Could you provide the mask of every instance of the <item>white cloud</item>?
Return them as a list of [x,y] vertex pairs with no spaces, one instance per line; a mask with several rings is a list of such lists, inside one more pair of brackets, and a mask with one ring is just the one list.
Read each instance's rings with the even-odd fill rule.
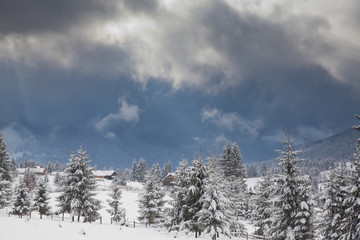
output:
[[[94,123],[95,128],[98,132],[102,133],[111,126],[111,125],[120,121],[131,122],[135,123],[139,122],[141,109],[136,105],[132,105],[127,103],[126,99],[122,97],[118,99],[118,104],[121,105],[118,111],[118,112],[109,114],[100,120]],[[106,136],[109,138],[113,138],[117,135],[111,132],[107,132]]]
[[263,121],[258,119],[256,120],[249,120],[244,118],[237,113],[233,112],[228,113],[224,113],[220,110],[216,108],[204,108],[202,112],[202,121],[209,121],[221,128],[228,129],[226,130],[232,131],[236,130],[241,132],[241,133],[249,135],[255,137],[259,135],[258,131],[264,126]]
[[105,136],[105,138],[112,140],[113,139],[117,137],[117,135],[115,133],[111,132],[107,132]]

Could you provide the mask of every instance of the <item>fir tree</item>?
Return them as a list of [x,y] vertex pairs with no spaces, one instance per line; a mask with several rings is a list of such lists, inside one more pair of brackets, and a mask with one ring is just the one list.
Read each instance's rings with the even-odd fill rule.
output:
[[132,164],[132,166],[130,172],[130,181],[139,181],[138,170],[138,168],[137,163],[135,158],[134,157]]
[[7,152],[5,141],[4,141],[2,133],[0,131],[0,208],[2,208],[10,204],[12,192],[12,180],[10,172],[10,163],[8,151]]
[[278,159],[283,169],[283,175],[277,178],[275,191],[277,195],[273,200],[276,208],[274,216],[275,215],[271,231],[272,235],[272,239],[279,240],[307,240],[314,239],[314,233],[312,219],[312,202],[308,193],[311,191],[308,178],[302,177],[300,175],[300,169],[295,165],[301,161],[298,157],[299,151],[292,151],[292,144],[294,140],[291,140],[288,132],[285,139],[281,141],[284,143],[285,151],[278,150],[281,156]]
[[48,192],[45,181],[39,181],[35,190],[35,194],[33,207],[38,211],[40,215],[40,219],[42,219],[42,216],[51,214],[50,207],[48,201],[49,199]]
[[145,183],[146,178],[145,180],[146,171],[147,167],[146,166],[146,161],[142,158],[140,158],[139,163],[137,170],[138,176],[138,181],[142,183]]
[[21,216],[27,215],[30,211],[31,210],[30,205],[31,205],[28,188],[26,186],[22,178],[20,178],[19,181],[20,183],[18,187],[16,188],[15,193],[15,200],[13,204],[12,213],[13,214],[17,215],[21,218],[23,217]]
[[172,172],[172,166],[170,161],[167,162],[169,163],[165,163],[162,169],[161,174],[161,179],[164,179],[168,174]]
[[179,164],[175,173],[175,182],[174,187],[171,192],[172,201],[170,201],[172,208],[169,213],[170,220],[167,223],[167,227],[170,231],[175,230],[179,231],[181,223],[185,220],[184,206],[186,205],[186,196],[188,189],[189,184],[188,181],[189,169],[187,161],[183,159]]
[[330,170],[329,178],[325,186],[325,194],[324,213],[323,232],[325,239],[332,240],[336,240],[340,239],[340,236],[345,233],[340,227],[341,223],[345,216],[344,201],[347,195],[346,187],[347,185],[347,180],[345,174],[345,166],[343,162],[337,170]]
[[271,176],[269,172],[265,172],[263,176],[263,181],[261,181],[257,190],[256,189],[255,202],[255,208],[253,214],[254,225],[257,227],[256,234],[260,235],[265,236],[267,235],[271,227],[271,216],[274,210],[272,204],[271,200],[273,195],[272,192],[272,183]]
[[[356,151],[354,155],[353,168],[352,172],[349,178],[349,184],[347,197],[346,197],[344,202],[345,208],[345,215],[343,219],[341,224],[340,229],[344,231],[340,238],[341,239],[351,240],[360,239],[360,214],[359,216],[360,208],[360,138],[358,138],[356,146]],[[355,126],[354,129],[360,130],[359,126]],[[357,115],[356,117],[360,119]]]
[[31,171],[29,170],[31,169],[27,168],[24,173],[24,177],[23,179],[26,186],[31,193],[35,188],[36,186],[36,180],[37,182],[35,174]]
[[194,232],[196,238],[200,234],[203,228],[202,224],[198,220],[199,216],[197,214],[202,208],[202,203],[200,199],[204,194],[205,190],[205,186],[204,181],[207,175],[204,163],[201,156],[195,153],[195,157],[193,161],[192,160],[192,165],[189,169],[189,173],[187,183],[188,181],[188,187],[187,191],[185,195],[185,204],[182,209],[182,213],[183,221],[181,225],[181,229],[185,229],[188,232]]
[[218,165],[216,160],[216,156],[211,152],[208,161],[208,174],[204,182],[204,194],[200,197],[199,201],[202,205],[202,209],[195,215],[198,217],[198,221],[202,226],[203,231],[210,234],[213,240],[215,240],[220,233],[231,237],[230,226],[232,221],[232,217],[230,211],[230,202],[224,193],[223,190],[225,187],[224,177]]
[[230,141],[228,141],[226,145],[224,145],[223,149],[223,153],[221,156],[220,163],[225,176],[227,177],[232,175],[233,173],[233,169],[231,168],[231,164],[233,157],[232,146]]
[[163,220],[164,212],[163,208],[165,203],[164,199],[164,194],[161,189],[157,180],[157,176],[149,174],[145,178],[146,180],[144,192],[140,194],[139,199],[139,220],[145,223],[146,226],[154,224],[159,223]]
[[113,182],[111,188],[112,189],[112,193],[108,195],[112,198],[109,200],[108,200],[110,208],[110,209],[106,210],[109,212],[112,219],[112,221],[117,222],[125,221],[125,209],[123,208],[122,207],[121,199],[122,193],[121,189],[118,183],[114,181]]
[[99,216],[97,212],[100,208],[100,202],[94,198],[95,193],[90,192],[95,189],[95,181],[90,175],[91,169],[88,165],[90,161],[88,160],[89,158],[82,146],[77,152],[77,154],[72,154],[67,165],[68,166],[65,170],[66,175],[63,186],[63,192],[58,199],[61,212],[68,212],[73,216],[77,216],[77,220],[80,221],[80,216],[84,216],[84,222],[91,222],[96,220]]

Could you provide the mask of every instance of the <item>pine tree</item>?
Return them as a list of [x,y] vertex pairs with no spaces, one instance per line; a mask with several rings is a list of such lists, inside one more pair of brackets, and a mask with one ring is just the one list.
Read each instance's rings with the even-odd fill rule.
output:
[[257,190],[256,189],[255,204],[255,208],[253,214],[254,225],[257,227],[256,234],[264,236],[267,236],[272,224],[271,220],[271,216],[274,210],[271,200],[273,195],[272,192],[272,183],[271,176],[269,172],[265,172],[263,176],[263,181],[261,181]]
[[24,173],[24,177],[23,179],[26,186],[31,193],[35,188],[36,186],[36,182],[37,180],[35,174],[31,171],[29,170],[31,169],[27,168]]
[[223,149],[223,153],[221,156],[220,163],[225,176],[227,177],[232,175],[233,171],[231,164],[233,157],[232,146],[230,141],[228,141],[226,145],[224,145]]
[[232,169],[232,175],[238,178],[244,179],[246,177],[246,173],[244,165],[240,151],[237,143],[235,142],[234,141],[232,148],[232,156],[233,156],[232,160],[230,164],[230,168]]
[[[358,138],[356,146],[356,151],[354,155],[353,168],[352,172],[349,178],[349,184],[347,197],[346,197],[344,202],[345,208],[345,215],[343,219],[341,224],[340,229],[344,231],[340,238],[341,239],[351,240],[360,239],[360,214],[359,216],[360,208],[360,138]],[[357,125],[354,129],[360,130]],[[360,117],[358,115],[357,117],[360,119]]]
[[108,195],[112,198],[109,200],[108,200],[110,208],[110,209],[107,210],[110,214],[112,221],[119,223],[119,222],[124,221],[125,221],[125,214],[126,212],[124,208],[122,208],[122,204],[120,200],[121,200],[122,192],[120,187],[118,183],[117,185],[117,182],[113,181],[111,188],[112,189],[112,193]]
[[343,162],[337,170],[330,170],[329,178],[325,186],[325,196],[324,213],[323,232],[325,239],[332,240],[336,240],[340,239],[340,236],[345,233],[340,227],[341,223],[345,216],[344,201],[347,195],[346,187],[347,185],[347,176],[345,176],[345,165]]
[[12,213],[13,214],[17,215],[21,218],[23,217],[21,216],[27,215],[30,211],[31,210],[30,205],[31,205],[28,188],[26,186],[22,178],[20,178],[19,181],[20,183],[18,187],[16,188],[15,193],[15,200],[13,204]]
[[5,141],[4,141],[2,133],[0,131],[0,208],[2,208],[10,204],[12,192],[12,180],[10,172],[10,163],[8,151],[7,152]]
[[154,175],[149,174],[145,176],[146,182],[144,192],[141,193],[139,197],[139,220],[145,223],[146,226],[154,224],[159,223],[163,220],[164,212],[163,208],[165,203],[164,198],[164,194],[161,189],[158,182],[158,177]]
[[162,169],[161,174],[161,179],[164,179],[168,174],[172,172],[172,168],[171,163],[169,160],[168,163],[165,163]]
[[138,167],[137,171],[138,175],[138,181],[142,183],[145,183],[146,179],[145,178],[147,166],[146,168],[146,161],[142,158],[140,158]]
[[87,165],[90,163],[89,158],[82,146],[77,152],[77,154],[71,154],[69,161],[65,170],[66,175],[63,186],[63,192],[58,199],[60,208],[62,213],[66,212],[70,213],[73,217],[77,215],[77,220],[80,221],[80,216],[84,216],[84,222],[91,222],[96,220],[99,216],[97,212],[100,208],[100,202],[94,198],[95,194],[90,191],[95,190],[95,180],[90,176],[91,168]]
[[188,187],[187,191],[185,195],[185,204],[182,209],[183,213],[183,221],[181,225],[181,229],[185,229],[188,232],[194,232],[196,238],[200,234],[203,228],[202,224],[198,221],[198,217],[197,213],[202,209],[202,203],[200,199],[204,194],[205,190],[205,186],[204,181],[207,175],[204,163],[201,156],[195,153],[195,157],[193,161],[192,160],[192,165],[189,169],[188,182]]
[[132,164],[132,166],[130,172],[130,181],[139,181],[138,172],[138,168],[137,163],[135,158],[134,157]]
[[223,190],[225,187],[224,177],[217,163],[216,156],[211,152],[208,161],[208,165],[207,169],[208,173],[207,177],[204,180],[204,194],[200,197],[199,201],[202,205],[202,209],[195,215],[198,217],[198,221],[202,226],[203,231],[210,234],[213,240],[216,240],[216,238],[220,233],[231,237],[230,226],[232,221],[232,217],[230,211],[230,202],[224,193]]
[[35,194],[33,207],[38,211],[40,215],[40,219],[42,219],[42,215],[47,215],[51,214],[50,207],[48,201],[49,199],[48,192],[45,181],[39,181],[35,190]]
[[187,161],[183,159],[179,164],[175,173],[175,182],[174,187],[171,192],[172,201],[169,202],[172,207],[169,213],[169,220],[166,225],[169,231],[175,230],[178,231],[182,222],[183,222],[185,218],[184,207],[186,204],[186,196],[188,189],[189,184],[188,181],[189,169]]
[[157,164],[153,164],[148,174],[154,175],[157,179],[157,182],[160,182],[161,180],[161,172],[158,162]]
[[258,176],[258,171],[256,167],[253,163],[251,163],[247,165],[247,169],[246,170],[248,179],[249,178],[259,177]]
[[284,143],[285,151],[278,150],[280,156],[278,159],[283,168],[283,175],[276,179],[276,184],[275,191],[277,195],[273,200],[276,208],[275,217],[273,220],[273,225],[271,231],[273,240],[307,240],[314,239],[314,233],[312,219],[313,216],[312,211],[312,202],[308,193],[311,191],[308,178],[300,176],[300,169],[295,165],[302,160],[297,157],[300,151],[293,151],[291,144],[295,141],[290,139],[288,132],[285,139],[281,141]]

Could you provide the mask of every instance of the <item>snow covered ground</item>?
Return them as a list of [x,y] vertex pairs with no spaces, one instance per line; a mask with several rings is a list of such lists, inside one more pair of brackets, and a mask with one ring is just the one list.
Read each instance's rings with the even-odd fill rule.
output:
[[[144,239],[149,240],[168,240],[176,238],[179,239],[195,239],[193,234],[187,235],[183,233],[178,234],[174,232],[168,232],[162,228],[145,228],[145,226],[138,223],[137,219],[138,215],[138,195],[142,188],[142,185],[138,183],[129,183],[127,188],[122,191],[122,199],[123,206],[126,210],[126,214],[129,225],[128,227],[111,224],[109,213],[105,210],[109,208],[107,201],[110,192],[109,187],[112,181],[97,181],[98,188],[97,197],[102,203],[102,208],[99,212],[102,217],[102,224],[98,221],[94,223],[71,222],[68,214],[62,222],[61,216],[45,217],[41,220],[38,214],[33,212],[30,220],[28,217],[19,218],[16,216],[8,216],[9,209],[0,209],[0,239],[13,240],[27,239],[46,240],[75,240],[79,239],[94,240],[106,240],[115,238],[120,239],[127,239],[140,240]],[[56,210],[56,198],[60,193],[56,191],[56,187],[52,184],[53,179],[50,175],[50,180],[49,187],[52,191],[50,194],[50,204],[53,211]],[[209,235],[203,234],[199,239],[212,239]],[[245,224],[251,234],[253,227],[249,224]],[[234,238],[231,239],[242,240],[245,238]],[[221,239],[229,239],[226,237],[220,236]],[[133,226],[133,221],[136,221],[135,228]]]

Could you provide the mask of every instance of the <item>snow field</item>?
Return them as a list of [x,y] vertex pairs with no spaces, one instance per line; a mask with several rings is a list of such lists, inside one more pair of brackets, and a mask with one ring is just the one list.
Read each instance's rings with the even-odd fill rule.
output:
[[[23,239],[50,240],[76,240],[80,239],[93,240],[107,240],[111,238],[140,240],[144,239],[149,240],[168,240],[176,238],[181,240],[190,239],[195,239],[192,233],[187,234],[183,233],[169,232],[163,228],[145,228],[145,226],[139,223],[137,219],[139,215],[138,210],[138,195],[143,188],[142,184],[135,182],[130,182],[127,187],[122,190],[122,195],[121,199],[122,205],[126,210],[126,217],[130,227],[120,226],[116,224],[111,224],[110,215],[107,211],[109,207],[107,200],[109,198],[111,181],[105,180],[98,180],[97,185],[96,198],[101,201],[101,209],[98,211],[102,218],[102,225],[99,220],[93,223],[71,222],[70,215],[66,214],[63,222],[60,216],[53,216],[53,218],[45,216],[41,220],[37,211],[33,211],[31,219],[27,217],[20,218],[14,215],[8,216],[7,212],[10,211],[10,208],[0,210],[0,239],[18,240]],[[61,193],[57,192],[57,188],[53,183],[53,176],[49,176],[49,181],[48,185],[50,201],[49,202],[53,212],[57,210],[57,198]],[[210,235],[204,234],[199,239],[211,239]],[[245,223],[249,231],[253,231],[253,227]],[[242,240],[244,238],[238,238],[234,237],[231,239]],[[229,239],[226,237],[220,236],[221,239]],[[133,226],[134,220],[136,224],[134,229]]]

